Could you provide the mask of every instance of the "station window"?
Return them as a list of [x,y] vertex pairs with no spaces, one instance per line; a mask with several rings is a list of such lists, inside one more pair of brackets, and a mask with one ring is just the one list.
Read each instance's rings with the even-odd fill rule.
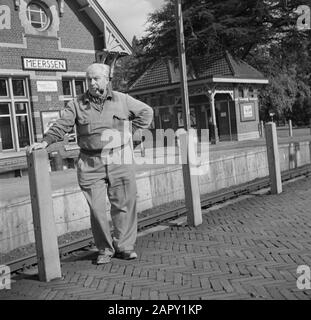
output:
[[85,82],[82,80],[75,80],[75,87],[76,95],[79,95],[84,93],[85,91]]
[[40,31],[46,30],[49,26],[51,21],[51,15],[48,8],[43,4],[36,1],[32,1],[27,7],[27,17],[31,24],[34,28]]
[[248,92],[249,97],[254,98],[255,96],[255,92],[253,87],[249,87]]
[[0,97],[8,97],[7,81],[4,79],[0,79]]
[[[86,90],[86,83],[85,79],[65,78],[63,78],[62,83],[65,105],[71,100],[79,95],[84,93]],[[69,142],[73,143],[77,141],[76,136],[76,129],[74,128],[69,134]]]
[[240,87],[239,86],[238,91],[239,98],[244,98],[244,91],[242,87]]
[[8,78],[0,78],[0,125],[1,149],[4,151],[9,150],[14,151],[18,151],[31,143],[31,132],[29,104],[29,96],[27,88],[27,80],[23,78]]
[[14,148],[13,138],[12,125],[11,118],[10,107],[9,103],[0,103],[0,134],[2,142],[2,149],[5,150],[10,150]]
[[19,97],[25,97],[25,83],[23,79],[12,79],[13,92],[14,96]]
[[63,92],[64,98],[65,100],[69,101],[73,98],[77,97],[78,95],[83,94],[86,90],[86,81],[83,79],[70,79],[64,78],[62,81]]
[[62,83],[63,91],[63,95],[66,96],[70,96],[68,97],[72,98],[71,80],[63,80]]

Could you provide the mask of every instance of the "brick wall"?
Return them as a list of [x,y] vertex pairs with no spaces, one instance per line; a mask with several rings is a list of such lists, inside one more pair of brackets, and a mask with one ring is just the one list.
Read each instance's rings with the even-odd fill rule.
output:
[[102,49],[104,46],[103,42],[103,38],[100,38],[101,33],[99,29],[91,22],[84,12],[78,12],[78,5],[76,1],[67,0],[65,3],[65,13],[60,22],[60,28],[59,35],[61,39],[62,46],[66,48],[85,49]]
[[5,5],[9,7],[11,12],[11,29],[7,30],[9,29],[0,30],[0,40],[1,42],[12,43],[17,43],[21,44],[23,43],[23,39],[22,35],[23,29],[20,22],[18,14],[18,11],[15,10],[14,5],[14,1],[10,0],[1,0],[0,5]]
[[[0,68],[5,69],[22,69],[21,56],[64,58],[68,59],[68,71],[84,71],[87,66],[95,60],[95,55],[91,53],[67,52],[57,50],[59,45],[57,38],[35,37],[26,35],[27,44],[27,48],[21,48],[0,47],[0,53],[1,57],[0,64]],[[60,18],[60,26],[59,35],[62,48],[70,49],[95,50],[103,48],[102,38],[99,37],[100,32],[84,12],[79,12],[77,6],[77,2],[66,1],[64,17]],[[14,8],[13,1],[9,0],[3,0],[5,4],[9,5],[11,12],[11,30],[0,30],[1,37],[0,38],[1,43],[6,43],[23,44],[23,39],[22,35],[23,31],[18,13]]]
[[[247,98],[241,99],[238,98],[238,90],[239,89],[235,88],[235,105],[237,125],[238,140],[242,140],[245,139],[250,138],[259,137],[259,131],[258,127],[259,121],[259,115],[258,100],[256,99]],[[249,102],[254,103],[255,115],[256,119],[251,121],[242,121],[240,107],[240,103],[244,103],[245,102]]]

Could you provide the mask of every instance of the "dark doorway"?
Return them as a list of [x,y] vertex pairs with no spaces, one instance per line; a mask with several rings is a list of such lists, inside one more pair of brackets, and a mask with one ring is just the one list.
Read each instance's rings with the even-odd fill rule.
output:
[[218,130],[219,140],[222,141],[229,141],[236,140],[237,138],[236,112],[235,111],[235,102],[231,98],[230,94],[215,94],[215,100],[216,118]]
[[160,108],[159,110],[159,114],[161,125],[161,129],[165,129],[163,130],[169,129],[173,129],[173,119],[172,115],[169,110],[169,108]]

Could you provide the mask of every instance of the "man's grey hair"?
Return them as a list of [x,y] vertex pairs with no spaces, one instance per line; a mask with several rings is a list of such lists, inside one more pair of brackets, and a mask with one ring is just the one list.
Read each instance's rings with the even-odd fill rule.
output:
[[93,69],[100,69],[104,75],[108,77],[109,79],[110,75],[110,66],[106,64],[100,63],[94,63],[92,64],[87,68],[86,73],[88,73]]

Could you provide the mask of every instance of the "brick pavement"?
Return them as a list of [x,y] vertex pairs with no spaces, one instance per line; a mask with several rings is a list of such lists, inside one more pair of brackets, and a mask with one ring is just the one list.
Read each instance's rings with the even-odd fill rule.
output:
[[139,237],[137,245],[138,259],[133,261],[112,260],[110,264],[99,266],[92,264],[97,254],[89,251],[80,251],[62,261],[63,279],[45,283],[38,282],[36,274],[21,274],[15,278],[11,290],[0,291],[0,299],[43,299],[48,300],[59,299],[64,300],[91,299],[140,300],[175,299],[270,299],[311,300],[311,290],[299,290],[296,286],[297,275],[296,270],[299,264],[311,266],[311,178],[303,178],[284,186],[282,195],[256,195],[215,210],[205,210],[203,224],[196,228],[175,225],[158,232],[154,232]]

